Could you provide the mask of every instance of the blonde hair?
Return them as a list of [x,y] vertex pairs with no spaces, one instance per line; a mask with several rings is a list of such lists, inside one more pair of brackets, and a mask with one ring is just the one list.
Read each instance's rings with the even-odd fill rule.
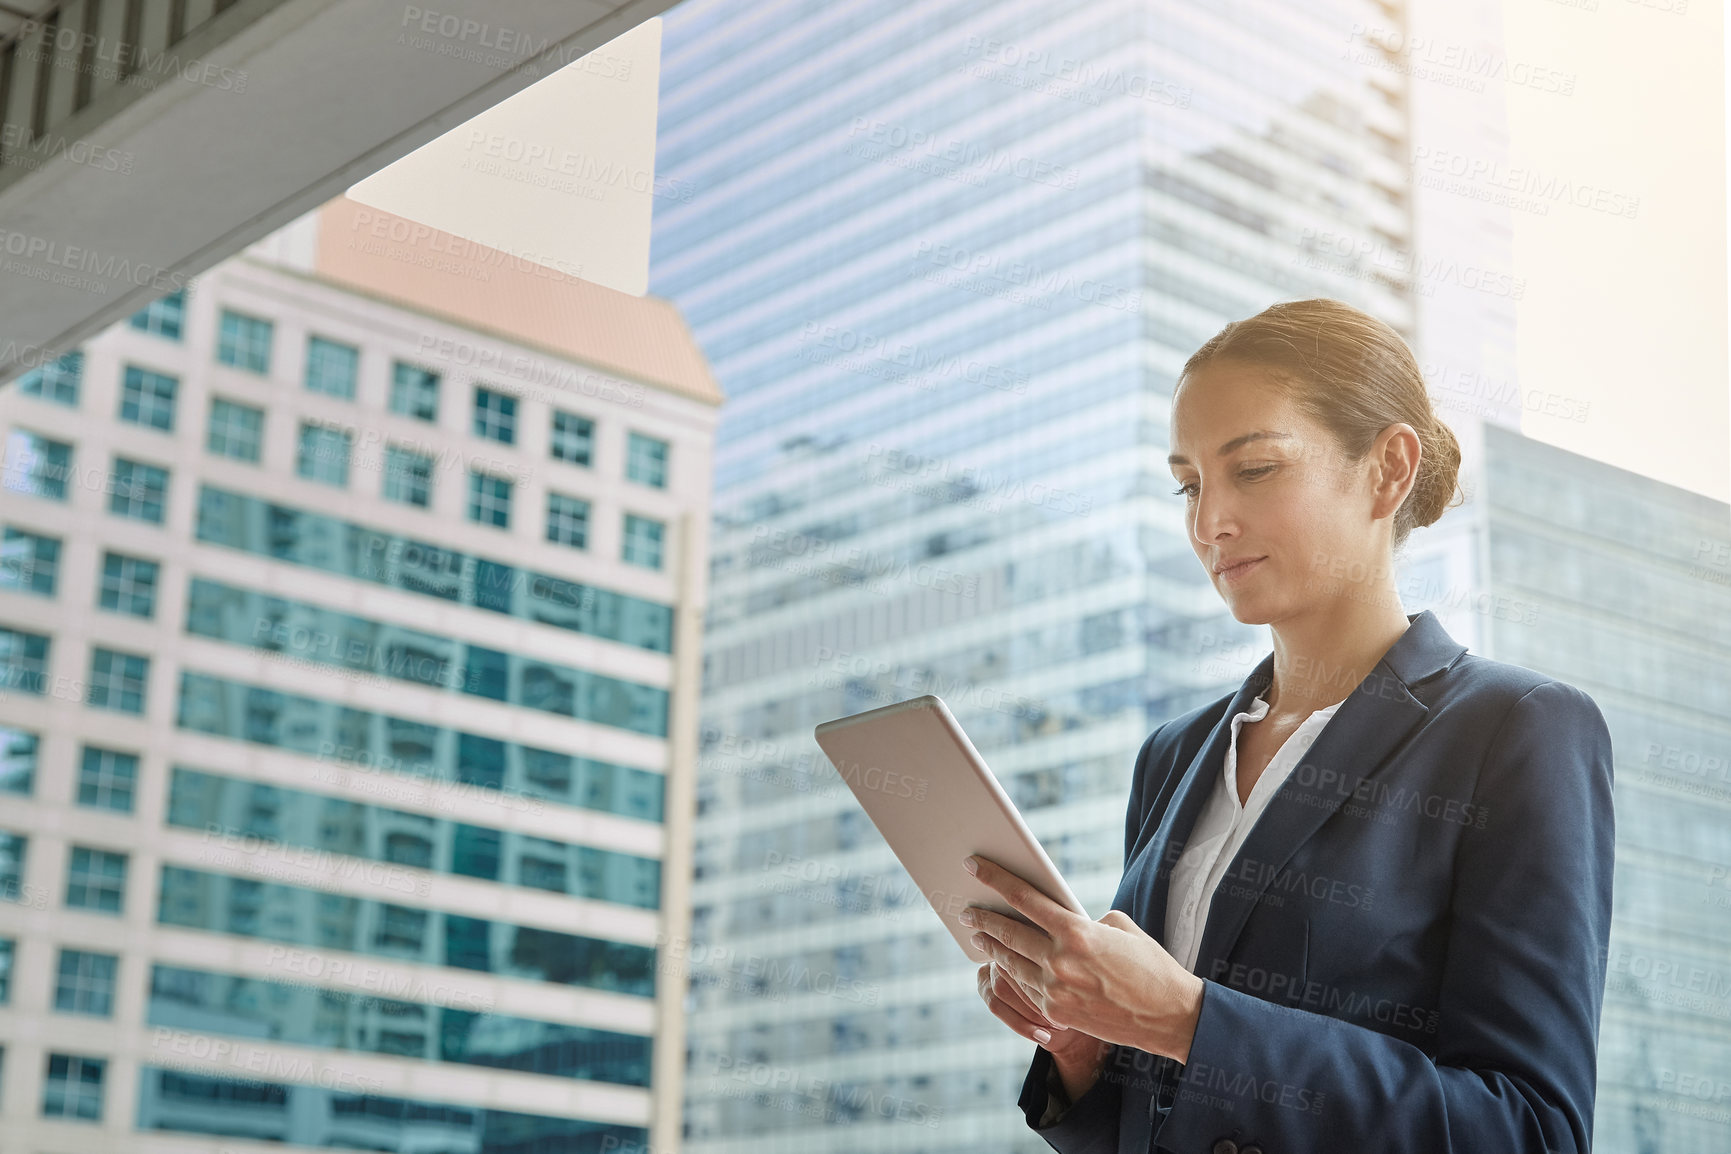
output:
[[1185,364],[1173,394],[1197,371],[1216,361],[1231,360],[1264,368],[1300,409],[1330,431],[1341,450],[1354,462],[1362,460],[1379,434],[1391,424],[1403,422],[1415,429],[1422,449],[1418,473],[1395,518],[1392,545],[1397,550],[1413,528],[1430,525],[1465,498],[1458,485],[1460,450],[1455,434],[1435,413],[1416,358],[1399,333],[1376,317],[1337,300],[1316,298],[1275,304],[1252,317],[1231,322],[1194,352]]

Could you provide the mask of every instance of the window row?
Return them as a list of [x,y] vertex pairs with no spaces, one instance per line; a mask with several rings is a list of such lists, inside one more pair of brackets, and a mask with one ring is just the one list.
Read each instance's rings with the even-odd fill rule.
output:
[[[508,1154],[523,1149],[525,1133],[552,1150],[644,1149],[648,1134],[644,1127],[462,1105],[445,1100],[414,1100],[358,1091],[363,1083],[323,1085],[215,1077],[147,1065],[140,1068],[136,1126],[139,1131],[183,1132],[205,1140],[213,1135],[307,1147],[338,1145],[390,1151],[461,1149],[481,1154]],[[42,1103],[43,1117],[95,1123],[102,1122],[106,1057],[52,1053],[48,1055]],[[429,1148],[430,1139],[444,1144]]]
[[[654,948],[545,930],[530,930],[444,912],[164,864],[156,920],[161,924],[436,965],[442,965],[640,995],[654,995]],[[125,912],[130,854],[72,844],[59,904],[67,910],[118,916]],[[45,904],[46,895],[32,891],[24,879],[29,837],[0,829],[0,901]],[[81,1012],[95,1012],[101,997],[84,992]]]
[[[124,367],[119,418],[168,432],[174,428],[177,377],[129,363]],[[271,321],[225,308],[220,314],[216,354],[219,364],[262,375],[269,374],[274,327]],[[362,350],[358,346],[315,335],[308,338],[303,381],[307,390],[347,400],[354,399]],[[429,422],[437,422],[441,375],[424,367],[394,359],[387,405],[390,412]],[[78,406],[84,368],[83,351],[74,350],[23,375],[18,382],[20,392],[72,407]],[[473,391],[470,428],[475,435],[506,444],[516,444],[519,430],[519,399],[511,393],[476,384]],[[628,429],[625,468],[626,479],[656,488],[667,488],[670,463],[670,442]],[[593,467],[595,420],[555,408],[548,451],[555,460]],[[158,299],[130,317],[130,327],[176,341],[184,337],[185,291]]]
[[[8,434],[0,483],[8,490],[64,502],[74,476],[72,445],[21,429]],[[111,470],[99,482],[110,497],[110,512],[162,524],[169,474],[166,469],[116,456]],[[349,431],[311,422],[300,424],[296,471],[302,477],[343,488],[349,483],[353,443]],[[209,451],[249,461],[258,461],[263,410],[217,398],[212,401],[207,440]],[[435,457],[395,445],[386,445],[380,493],[385,499],[424,508],[431,505]],[[506,529],[511,525],[515,482],[471,467],[466,512],[470,521]],[[548,493],[544,540],[579,549],[588,548],[592,502],[566,494]],[[624,514],[620,558],[628,563],[659,570],[663,567],[666,523],[633,513]]]

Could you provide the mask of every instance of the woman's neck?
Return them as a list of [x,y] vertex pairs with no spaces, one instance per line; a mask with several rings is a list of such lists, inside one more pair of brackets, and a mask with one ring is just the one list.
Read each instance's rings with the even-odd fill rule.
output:
[[1363,680],[1411,625],[1396,595],[1379,603],[1346,601],[1303,616],[1271,623],[1274,651],[1272,681],[1262,695],[1269,703],[1269,715],[1302,716],[1344,700]]

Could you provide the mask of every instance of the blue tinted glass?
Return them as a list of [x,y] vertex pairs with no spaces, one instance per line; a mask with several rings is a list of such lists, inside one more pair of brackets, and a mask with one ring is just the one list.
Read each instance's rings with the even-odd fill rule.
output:
[[[163,866],[157,921],[162,924],[277,942],[289,947],[342,951],[494,973],[509,977],[590,988],[641,996],[654,996],[655,948],[495,922],[173,866]],[[453,932],[461,949],[450,949]],[[284,952],[282,961],[292,963],[292,955]]]
[[[489,739],[189,671],[182,671],[177,718],[179,727],[298,752],[329,762],[344,763],[384,772],[457,781],[499,792],[482,794],[487,801],[512,809],[536,809],[539,798],[655,821],[662,820],[665,778],[656,772]],[[5,633],[0,630],[0,653],[3,657]]]
[[275,1084],[252,1079],[222,1079],[145,1066],[140,1071],[137,1129],[219,1135],[309,1147],[336,1147],[416,1154],[602,1154],[605,1150],[626,1154],[647,1149],[648,1131],[642,1127],[503,1111],[448,1103],[384,1097],[364,1086],[327,1088],[310,1084]]
[[[656,859],[492,829],[177,767],[172,772],[167,824],[204,832],[211,851],[244,847],[250,859],[280,857],[286,864],[301,857],[298,848],[310,848],[430,870],[526,885],[523,862],[553,859],[567,865],[577,887],[559,889],[584,898],[650,908],[658,907],[661,864]],[[401,892],[413,892],[414,882],[404,875]],[[86,749],[87,771],[93,755],[107,751]],[[501,876],[501,861],[515,864]]]
[[244,1037],[263,1037],[286,1044],[376,1053],[639,1086],[649,1086],[651,1037],[483,1012],[471,1007],[486,1004],[441,994],[442,999],[463,1004],[434,1005],[156,964],[147,1005],[147,1024]]
[[671,652],[672,606],[491,562],[337,519],[206,486],[200,490],[196,535],[199,540],[499,612],[659,652]]
[[[187,632],[271,651],[289,653],[302,660],[364,671],[555,712],[570,717],[657,736],[666,736],[667,690],[461,643],[439,636],[195,577],[189,586]],[[539,692],[549,684],[558,684],[560,693]]]

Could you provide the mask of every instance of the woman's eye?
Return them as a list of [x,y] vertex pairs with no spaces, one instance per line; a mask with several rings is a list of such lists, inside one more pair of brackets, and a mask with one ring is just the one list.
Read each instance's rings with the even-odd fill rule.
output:
[[1187,496],[1191,494],[1191,486],[1188,484],[1183,484],[1172,491],[1173,495]]
[[1249,468],[1240,471],[1240,478],[1253,479],[1263,475],[1274,470],[1275,466],[1271,465]]

